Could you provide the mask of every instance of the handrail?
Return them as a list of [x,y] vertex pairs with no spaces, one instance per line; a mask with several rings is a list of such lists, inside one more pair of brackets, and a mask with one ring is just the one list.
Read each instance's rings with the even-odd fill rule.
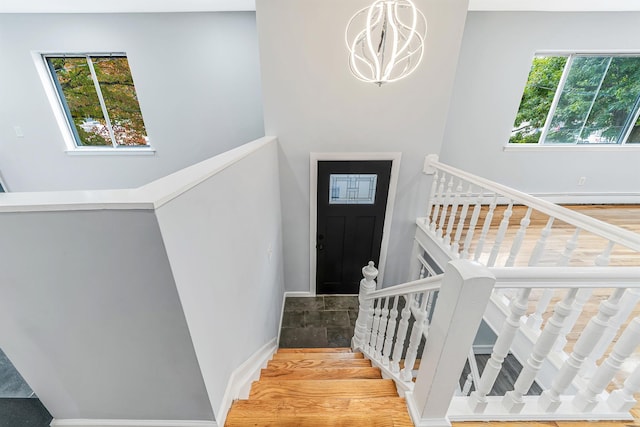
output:
[[443,274],[433,276],[422,279],[404,283],[371,292],[365,295],[365,300],[371,300],[379,298],[383,298],[403,294],[407,294],[419,292],[439,290],[441,285]]
[[[495,288],[556,288],[560,289],[581,288],[640,288],[640,267],[576,267],[572,268],[558,267],[493,267],[488,269],[496,278]],[[443,274],[426,278],[392,286],[366,294],[364,300],[369,300],[413,293],[440,290]]]
[[560,267],[494,267],[489,269],[496,278],[496,288],[587,288],[591,287],[610,288],[640,288],[640,267],[575,267],[570,268]]
[[431,159],[430,158],[429,165],[463,179],[470,183],[475,184],[493,192],[502,195],[507,196],[514,201],[532,208],[543,213],[619,244],[636,251],[640,251],[640,236],[635,233],[563,207],[555,204],[483,178]]

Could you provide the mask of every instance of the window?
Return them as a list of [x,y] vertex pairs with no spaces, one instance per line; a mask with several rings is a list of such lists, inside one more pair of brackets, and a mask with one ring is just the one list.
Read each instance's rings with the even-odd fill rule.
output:
[[63,55],[45,55],[44,59],[48,68],[76,146],[86,148],[94,147],[127,148],[149,146],[147,134],[127,58],[124,54],[67,54]]
[[377,174],[330,174],[329,197],[329,204],[374,204],[377,182]]
[[640,55],[571,54],[563,56],[538,56],[534,59],[511,134],[510,143],[564,144],[629,144],[640,143]]

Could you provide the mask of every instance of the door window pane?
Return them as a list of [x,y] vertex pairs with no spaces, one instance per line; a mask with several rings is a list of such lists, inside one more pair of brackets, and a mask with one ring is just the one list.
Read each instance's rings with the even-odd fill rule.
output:
[[377,174],[330,174],[329,197],[329,204],[374,204],[377,181]]

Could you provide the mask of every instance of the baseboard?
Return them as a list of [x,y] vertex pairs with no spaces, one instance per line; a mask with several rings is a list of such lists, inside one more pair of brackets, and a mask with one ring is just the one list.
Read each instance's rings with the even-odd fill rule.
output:
[[260,371],[267,363],[277,349],[277,338],[273,338],[259,349],[243,363],[234,370],[230,376],[219,410],[216,413],[216,419],[219,425],[224,425],[227,414],[234,400],[239,399],[247,399],[252,382],[258,379],[260,375]]
[[285,292],[284,293],[284,297],[312,297],[316,296],[311,292],[307,291],[287,291]]
[[484,355],[488,354],[492,354],[493,348],[493,344],[483,344],[479,345],[473,345],[473,348],[474,354],[480,354]]
[[76,419],[54,419],[50,424],[51,427],[219,427],[215,421],[191,421],[169,420],[124,420]]

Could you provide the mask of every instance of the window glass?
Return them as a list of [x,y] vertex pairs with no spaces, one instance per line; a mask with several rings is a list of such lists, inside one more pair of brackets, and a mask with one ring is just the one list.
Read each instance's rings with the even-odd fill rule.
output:
[[640,104],[640,55],[591,55],[573,54],[568,56],[556,56],[538,57],[534,59],[512,132],[510,143],[583,144],[619,144],[640,142],[638,111]]
[[63,93],[61,99],[66,110],[67,117],[75,133],[77,145],[86,145],[90,146],[101,145],[112,145],[101,106],[86,58],[82,57],[58,58],[48,58],[49,67],[55,75],[59,92]]
[[374,204],[377,181],[377,174],[330,174],[329,199],[329,204]]
[[111,123],[117,145],[147,145],[147,139],[146,132],[127,58],[123,57],[92,57],[93,63]]
[[77,146],[106,146],[115,147],[138,146],[148,146],[147,134],[127,58],[121,54],[95,55],[49,55],[45,57],[56,86],[61,104],[65,112]]

